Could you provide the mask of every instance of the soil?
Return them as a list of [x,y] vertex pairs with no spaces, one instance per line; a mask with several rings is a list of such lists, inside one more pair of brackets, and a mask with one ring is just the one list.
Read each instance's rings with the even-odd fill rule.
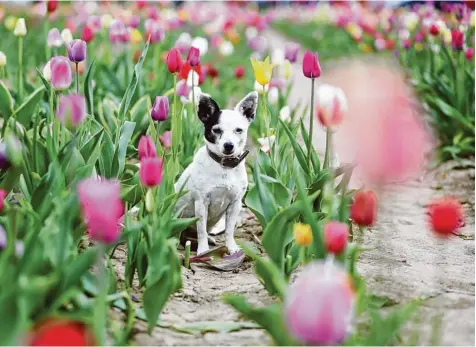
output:
[[[367,230],[357,241],[367,249],[360,257],[358,268],[373,293],[390,298],[396,306],[417,298],[424,298],[419,311],[419,323],[408,323],[405,336],[410,336],[416,329],[419,333],[418,344],[457,345],[474,345],[475,331],[475,295],[474,192],[474,163],[469,163],[466,167],[450,162],[414,181],[394,186],[380,196],[380,208],[377,225]],[[168,325],[208,321],[241,321],[240,315],[221,301],[225,294],[243,294],[252,303],[264,305],[272,301],[255,276],[250,263],[245,263],[237,272],[221,272],[193,265],[191,270],[183,270],[183,289],[170,299],[161,315],[161,321]],[[227,333],[212,332],[193,334],[184,333],[172,328],[156,327],[149,336],[145,322],[136,319],[132,341],[139,345],[268,345],[273,343],[262,329],[248,329]],[[428,230],[424,206],[432,199],[447,194],[455,195],[463,204],[467,220],[459,235],[445,240],[436,239]],[[254,234],[259,233],[260,226],[248,210],[242,212],[242,224],[237,230],[238,239],[255,242]],[[308,94],[307,84],[296,66],[290,104],[295,105],[301,97]],[[118,273],[123,276],[125,258],[124,249],[119,249],[116,253],[115,266]],[[270,31],[266,34],[272,47],[282,47],[285,40],[274,32]],[[315,145],[318,151],[324,148],[323,135],[316,131]],[[441,323],[435,340],[436,321]],[[218,236],[218,244],[224,241]]]

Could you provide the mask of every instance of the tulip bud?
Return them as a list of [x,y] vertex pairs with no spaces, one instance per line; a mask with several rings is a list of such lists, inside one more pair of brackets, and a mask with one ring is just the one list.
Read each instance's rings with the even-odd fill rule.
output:
[[440,31],[438,25],[434,24],[433,23],[430,27],[429,31],[432,36],[438,36]]
[[244,76],[245,72],[244,68],[243,66],[239,66],[235,68],[235,76],[237,79],[241,79]]
[[48,13],[52,13],[57,9],[58,5],[58,1],[56,0],[48,0],[47,3],[47,11]]
[[157,96],[154,102],[151,112],[151,116],[153,120],[158,121],[164,121],[167,119],[169,111],[169,102],[168,97],[164,96]]
[[464,46],[465,40],[464,33],[461,31],[456,29],[452,29],[454,30],[451,30],[451,44],[453,49],[458,50],[462,50]]
[[296,223],[295,225],[294,223],[293,231],[294,239],[299,246],[303,247],[307,247],[311,244],[313,239],[312,230],[310,226],[310,225],[300,223]]
[[219,49],[219,51],[221,55],[225,56],[229,56],[232,54],[233,54],[234,49],[233,44],[229,41],[224,41],[220,44]]
[[10,15],[5,18],[4,24],[6,28],[10,31],[13,31],[15,28],[16,24],[18,20],[18,18]]
[[52,28],[48,33],[47,42],[47,46],[50,47],[62,47],[60,46],[64,43],[63,42],[61,38],[59,30],[56,28]]
[[78,63],[84,61],[86,57],[87,45],[85,41],[78,39],[76,39],[66,44],[69,60],[72,62]]
[[151,136],[142,136],[139,142],[138,148],[139,160],[140,160],[147,157],[156,157],[157,155],[156,148],[153,140]]
[[142,184],[147,187],[153,187],[161,184],[162,180],[163,161],[162,158],[156,158],[158,157],[150,158],[146,158],[141,159],[140,166],[140,179]]
[[376,218],[377,212],[377,197],[375,193],[370,190],[365,191],[360,191],[355,194],[352,205],[350,211],[350,218],[357,224],[361,226],[370,226],[374,224]]
[[4,206],[5,200],[5,199],[8,194],[5,190],[1,189],[0,190],[0,211],[2,211]]
[[268,94],[268,100],[270,104],[277,104],[277,103],[279,99],[279,93],[278,88],[274,87],[272,88],[270,88]]
[[145,207],[146,211],[150,213],[153,211],[154,207],[154,198],[153,191],[150,189],[148,189],[145,198]]
[[280,110],[279,115],[280,119],[285,122],[290,120],[291,118],[291,114],[289,106],[285,106]]
[[1,51],[0,52],[0,68],[2,68],[6,66],[7,62],[7,58],[5,54]]
[[284,56],[285,54],[285,59],[292,63],[296,62],[298,54],[300,47],[300,45],[296,43],[292,42],[289,42],[285,44],[285,51]]
[[310,78],[316,78],[320,77],[321,73],[321,68],[319,62],[318,55],[317,53],[313,53],[309,51],[306,51],[303,57],[303,65],[302,67],[304,76]]
[[429,220],[432,231],[439,236],[445,237],[457,233],[459,227],[464,226],[464,216],[462,207],[460,203],[457,199],[450,197],[444,197],[431,202],[428,206],[427,212],[429,216],[430,220]]
[[61,56],[57,56],[50,59],[51,77],[51,83],[53,87],[57,90],[64,90],[68,89],[72,82],[72,72],[70,63],[66,57]]
[[187,58],[187,62],[190,66],[194,67],[199,65],[200,63],[200,53],[199,49],[195,47],[191,47],[188,54]]
[[16,23],[13,33],[15,36],[22,37],[26,35],[27,34],[27,30],[24,18],[19,18]]
[[329,221],[324,227],[324,241],[327,252],[337,254],[339,254],[344,251],[347,243],[348,233],[348,225],[340,222],[334,221]]
[[50,62],[49,60],[43,69],[43,73],[42,71],[44,78],[48,81],[52,80],[51,79],[51,59]]
[[138,44],[142,42],[143,40],[143,38],[141,32],[137,29],[132,29],[130,33],[130,39],[132,44]]
[[178,49],[176,48],[172,48],[169,52],[167,56],[167,65],[169,72],[174,73],[179,73],[181,69],[183,64],[181,55]]
[[76,95],[61,95],[59,101],[59,106],[57,112],[57,116],[60,122],[70,128],[75,128],[83,122],[86,116],[86,101],[84,96],[80,95]]
[[82,31],[81,38],[81,39],[87,43],[93,40],[94,36],[94,32],[93,29],[88,26],[85,26]]
[[73,37],[70,29],[66,28],[67,29],[63,29],[61,33],[61,37],[64,42],[68,43],[72,41],[73,41]]

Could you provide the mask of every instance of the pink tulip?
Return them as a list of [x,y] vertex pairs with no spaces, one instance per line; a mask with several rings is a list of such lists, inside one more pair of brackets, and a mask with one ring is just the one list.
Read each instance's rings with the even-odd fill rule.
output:
[[163,162],[162,158],[155,157],[153,158],[147,157],[140,160],[140,179],[142,184],[147,187],[153,187],[161,184],[162,180]]
[[299,43],[289,42],[285,44],[285,59],[286,59],[292,63],[296,62],[300,47]]
[[157,156],[156,148],[153,140],[151,136],[142,136],[139,142],[138,149],[139,159],[141,160],[144,158],[148,157],[152,157],[152,158]]
[[116,43],[125,42],[129,41],[129,34],[126,27],[122,21],[118,20],[114,20],[111,24],[109,28],[109,37],[110,41],[114,44]]
[[68,58],[61,56],[57,56],[52,58],[50,62],[51,74],[51,83],[54,89],[59,90],[64,90],[68,89],[72,82],[72,71],[70,63]]
[[189,88],[186,82],[186,80],[180,80],[177,84],[177,96],[182,96],[187,98],[189,95]]
[[327,252],[332,253],[337,255],[343,252],[347,244],[348,232],[348,226],[347,224],[335,221],[329,221],[324,227],[324,242]]
[[59,31],[57,28],[53,28],[48,32],[47,41],[47,46],[50,47],[60,47],[63,45],[63,41],[61,38],[61,36]]
[[465,52],[465,56],[468,61],[471,61],[473,59],[474,53],[474,49],[472,47],[468,47]]
[[309,51],[306,51],[303,58],[303,73],[305,77],[312,78],[316,78],[320,77],[321,73],[321,70],[317,53],[313,53]]
[[138,27],[140,23],[140,17],[141,16],[135,15],[131,17],[129,21],[129,26],[133,28],[138,28]]
[[309,345],[330,345],[342,343],[348,334],[353,314],[354,296],[348,275],[342,267],[329,262],[315,261],[305,267],[289,290],[285,302],[285,316],[288,328],[292,335],[302,343]]
[[61,95],[59,101],[59,106],[57,112],[57,116],[60,122],[70,127],[76,128],[80,124],[83,122],[86,116],[86,104],[85,97],[81,95]]
[[194,67],[199,65],[200,63],[200,50],[197,48],[192,46],[189,51],[187,58],[187,62],[190,66]]
[[168,97],[164,96],[157,96],[154,102],[153,107],[151,111],[151,116],[154,121],[164,121],[168,118],[169,108],[169,102]]
[[78,195],[84,218],[91,238],[99,242],[110,243],[117,241],[121,230],[120,223],[124,210],[123,205],[120,199],[120,186],[118,182],[107,180],[85,179],[78,184]]
[[165,131],[163,135],[159,137],[162,144],[165,148],[170,148],[172,143],[172,132],[170,131]]

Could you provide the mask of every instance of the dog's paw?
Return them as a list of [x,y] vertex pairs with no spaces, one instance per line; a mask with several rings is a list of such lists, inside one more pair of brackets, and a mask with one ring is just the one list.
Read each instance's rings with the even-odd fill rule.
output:
[[230,242],[226,245],[230,254],[236,253],[237,252],[241,250],[241,248],[237,245],[235,241],[233,239],[233,242]]
[[209,247],[208,243],[206,244],[198,244],[197,253],[197,255],[200,255],[208,251],[209,251]]

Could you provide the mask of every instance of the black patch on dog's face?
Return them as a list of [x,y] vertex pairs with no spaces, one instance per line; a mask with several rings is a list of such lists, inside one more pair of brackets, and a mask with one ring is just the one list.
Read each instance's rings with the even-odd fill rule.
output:
[[206,95],[201,95],[199,100],[198,109],[198,116],[204,125],[205,131],[204,129],[205,138],[211,143],[216,143],[217,138],[220,134],[216,134],[211,130],[215,125],[219,123],[219,120],[222,113],[218,105],[210,96]]

